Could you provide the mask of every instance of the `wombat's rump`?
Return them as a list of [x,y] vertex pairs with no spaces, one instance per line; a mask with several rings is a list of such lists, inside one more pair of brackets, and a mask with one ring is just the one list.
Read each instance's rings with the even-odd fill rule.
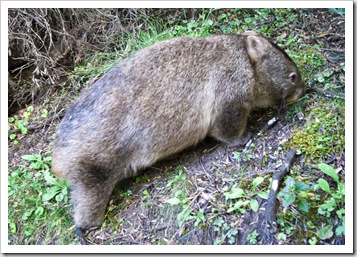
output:
[[242,135],[248,115],[252,109],[270,106],[283,101],[295,101],[306,92],[296,65],[282,50],[257,33],[247,32],[241,35],[224,35],[201,38],[176,38],[167,40],[141,50],[112,69],[81,95],[69,110],[60,124],[53,149],[52,171],[67,180],[71,187],[71,198],[73,205],[73,215],[78,234],[100,225],[103,220],[106,206],[113,188],[119,180],[137,175],[138,170],[148,166],[159,160],[196,144],[208,135],[227,144],[238,144]]

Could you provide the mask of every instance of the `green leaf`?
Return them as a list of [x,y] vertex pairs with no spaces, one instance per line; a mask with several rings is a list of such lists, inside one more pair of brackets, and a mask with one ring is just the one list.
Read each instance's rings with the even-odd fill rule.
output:
[[213,224],[216,226],[221,227],[225,222],[220,215],[215,221]]
[[290,205],[295,201],[296,197],[294,193],[287,193],[283,195],[283,206],[286,207]]
[[343,195],[345,195],[345,187],[343,183],[339,182],[338,185],[338,191]]
[[269,192],[268,194],[268,192],[260,191],[262,192],[258,192],[258,196],[264,199],[268,199]]
[[48,184],[49,183],[51,185],[56,185],[57,183],[56,179],[47,171],[42,174],[44,174],[44,178]]
[[10,134],[10,137],[9,135],[10,140],[14,140],[16,138],[16,134]]
[[65,188],[64,186],[61,192],[64,196],[68,195],[68,189],[65,185]]
[[278,239],[281,240],[285,241],[287,236],[286,235],[285,233],[279,233],[278,235]]
[[299,210],[307,213],[309,212],[310,206],[309,201],[308,203],[307,199],[303,199],[299,201],[297,205]]
[[22,159],[29,161],[33,161],[36,160],[36,162],[39,158],[37,154],[33,154],[35,155],[24,155],[23,154]]
[[186,208],[181,212],[179,213],[177,217],[178,221],[179,228],[180,227],[181,227],[186,219],[188,218],[191,212],[191,209],[190,208]]
[[22,219],[24,220],[28,220],[29,217],[33,214],[34,210],[34,208],[32,208],[28,210],[23,214]]
[[64,195],[60,193],[56,195],[55,199],[57,202],[61,202],[64,198]]
[[166,202],[172,205],[176,205],[181,203],[181,200],[175,197],[175,198],[168,199]]
[[317,244],[317,240],[316,237],[312,237],[312,238],[308,240],[309,244],[312,245],[316,245]]
[[345,215],[345,209],[343,208],[336,211],[337,216],[341,219],[344,219]]
[[318,183],[321,188],[322,189],[327,192],[330,193],[331,193],[331,191],[329,185],[327,181],[321,178],[319,180],[318,178]]
[[287,188],[291,188],[295,183],[292,177],[288,176],[285,181],[286,186]]
[[253,188],[255,188],[264,181],[264,178],[262,177],[256,177],[252,182]]
[[59,187],[55,186],[51,187],[43,196],[42,194],[42,201],[46,202],[47,201],[51,200],[53,198],[59,193],[60,189]]
[[344,226],[340,226],[338,227],[337,227],[335,231],[336,235],[336,236],[340,236],[345,235],[345,227]]
[[33,234],[34,230],[35,229],[30,228],[29,226],[25,226],[24,230],[25,236],[29,237],[30,236]]
[[246,195],[242,189],[240,188],[238,188],[233,186],[229,192],[224,193],[224,194],[226,198],[226,200],[231,199],[235,199],[239,198],[247,196]]
[[12,233],[16,233],[17,227],[16,229],[16,224],[14,223],[9,223],[10,232]]
[[258,201],[255,199],[251,199],[250,202],[250,206],[253,211],[256,212],[258,211],[259,207]]
[[45,109],[43,109],[42,112],[41,117],[46,118],[47,118],[48,114],[48,111]]
[[227,211],[228,213],[233,212],[233,211],[238,210],[242,213],[246,213],[245,208],[244,210],[244,206],[246,206],[250,201],[247,200],[245,201],[240,200],[236,202],[233,207],[229,208]]
[[8,122],[12,123],[13,122],[16,120],[12,117],[9,117],[8,120]]
[[27,134],[28,129],[26,127],[22,127],[21,130],[22,135],[23,134]]
[[175,197],[181,196],[183,194],[183,190],[177,190],[174,195],[175,195]]
[[328,239],[332,237],[334,233],[333,232],[332,227],[331,225],[327,225],[327,226],[320,229],[316,231],[316,235],[321,239],[323,240]]
[[329,165],[322,163],[321,162],[318,166],[318,168],[326,174],[333,178],[337,184],[338,182],[339,184],[339,178],[336,172],[333,167],[332,167]]
[[33,112],[34,108],[33,106],[28,106],[27,109],[27,111],[32,112]]
[[37,207],[37,208],[34,213],[37,218],[41,217],[44,212],[44,208],[41,206]]
[[305,184],[306,183],[301,182],[297,182],[295,185],[295,190],[296,192],[303,191],[310,191],[311,189],[311,187],[310,186]]
[[204,214],[204,210],[201,209],[198,214],[197,216],[199,216],[197,217],[204,221],[205,219]]

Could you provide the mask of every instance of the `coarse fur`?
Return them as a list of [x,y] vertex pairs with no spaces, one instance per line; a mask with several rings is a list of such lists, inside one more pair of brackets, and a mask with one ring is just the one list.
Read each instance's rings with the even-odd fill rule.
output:
[[103,220],[107,203],[114,187],[119,180],[137,175],[138,171],[164,158],[196,144],[208,135],[227,144],[239,144],[246,125],[246,121],[251,110],[255,108],[267,107],[283,101],[295,101],[305,93],[305,88],[299,71],[293,61],[278,47],[256,32],[247,32],[241,35],[222,35],[199,38],[186,37],[169,39],[146,48],[120,63],[101,78],[90,88],[84,92],[69,110],[59,126],[53,150],[52,171],[67,180],[71,187],[74,221],[81,237],[81,232],[99,226]]

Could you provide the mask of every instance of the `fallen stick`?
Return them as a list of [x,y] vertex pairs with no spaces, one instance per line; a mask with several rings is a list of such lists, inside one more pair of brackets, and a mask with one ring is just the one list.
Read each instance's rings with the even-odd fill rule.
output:
[[246,143],[244,148],[249,148],[252,142],[256,140],[258,137],[262,135],[279,120],[280,120],[280,117],[272,117],[274,118],[270,119],[258,133],[250,138],[247,143]]
[[273,174],[272,180],[272,184],[268,198],[266,208],[266,219],[267,223],[266,224],[269,230],[272,234],[276,232],[277,230],[277,226],[275,214],[276,209],[275,207],[275,203],[278,190],[281,184],[282,179],[286,174],[294,158],[296,153],[296,149],[295,148],[291,148],[287,155],[285,160],[283,164],[279,167],[279,171]]
[[346,99],[345,98],[344,94],[340,94],[327,91],[328,90],[323,90],[316,88],[310,88],[310,90],[321,94],[325,97],[333,99],[334,98],[344,99],[342,100]]

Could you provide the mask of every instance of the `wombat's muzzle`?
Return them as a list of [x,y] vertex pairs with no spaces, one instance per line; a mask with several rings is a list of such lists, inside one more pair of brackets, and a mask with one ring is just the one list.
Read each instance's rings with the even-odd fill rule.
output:
[[293,95],[292,93],[292,95],[285,98],[286,103],[291,103],[296,101],[306,94],[306,86],[304,83],[303,86],[297,89]]

